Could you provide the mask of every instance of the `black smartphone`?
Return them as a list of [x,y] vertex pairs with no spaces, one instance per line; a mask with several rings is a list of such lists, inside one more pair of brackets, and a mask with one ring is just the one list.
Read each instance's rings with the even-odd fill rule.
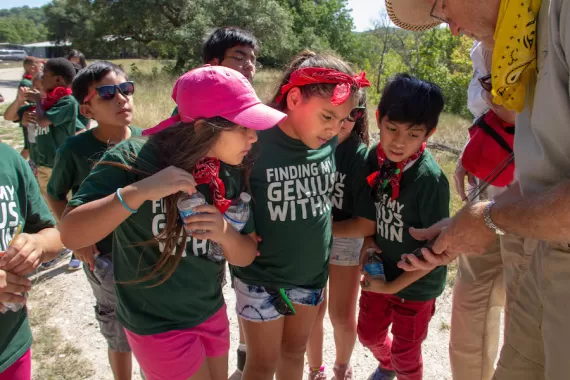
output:
[[[422,249],[426,248],[431,250],[438,236],[436,236],[428,241],[423,247],[418,248],[414,250],[411,254],[415,256],[422,261],[426,261],[422,253]],[[411,264],[407,257],[406,260],[405,258],[406,263]]]

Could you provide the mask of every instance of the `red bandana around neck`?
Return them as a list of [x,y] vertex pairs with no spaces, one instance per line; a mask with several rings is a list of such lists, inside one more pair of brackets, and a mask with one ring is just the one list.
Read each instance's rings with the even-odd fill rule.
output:
[[198,162],[192,173],[198,185],[203,184],[209,184],[211,194],[216,208],[223,214],[227,211],[231,204],[231,201],[225,198],[225,186],[223,182],[219,177],[220,162],[217,158],[205,157]]
[[331,98],[332,105],[341,105],[347,100],[351,93],[352,86],[359,88],[369,87],[370,83],[366,78],[366,73],[362,71],[359,75],[353,76],[331,69],[312,67],[295,70],[290,76],[289,83],[281,87],[281,95],[276,99],[276,103],[280,103],[289,90],[295,87],[299,87],[311,84],[319,84],[324,83],[333,84],[337,84]]
[[377,158],[380,170],[373,173],[367,177],[367,181],[370,187],[374,188],[377,183],[380,188],[375,191],[385,192],[388,185],[391,187],[391,200],[398,198],[400,190],[400,182],[404,169],[409,163],[419,159],[425,150],[427,144],[424,142],[418,151],[408,158],[400,162],[396,163],[388,159],[380,143],[379,142],[376,151]]
[[51,91],[46,93],[46,97],[42,100],[42,109],[45,111],[49,109],[55,105],[60,99],[64,97],[72,94],[71,88],[65,87],[57,87]]
[[32,80],[33,77],[31,77],[33,76],[27,73],[25,73],[22,78],[25,79]]

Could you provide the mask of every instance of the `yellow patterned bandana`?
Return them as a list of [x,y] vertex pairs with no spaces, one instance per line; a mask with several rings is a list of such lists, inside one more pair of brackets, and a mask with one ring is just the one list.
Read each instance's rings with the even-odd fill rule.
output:
[[536,25],[538,12],[541,4],[541,0],[502,0],[500,7],[494,38],[495,42],[492,61],[492,70],[493,102],[506,108],[519,112],[523,110],[526,98],[527,85],[536,75],[536,54],[537,46]]

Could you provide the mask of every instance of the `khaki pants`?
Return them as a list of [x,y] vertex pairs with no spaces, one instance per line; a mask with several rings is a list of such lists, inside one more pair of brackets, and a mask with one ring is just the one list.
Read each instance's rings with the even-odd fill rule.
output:
[[458,261],[458,272],[453,291],[453,302],[449,351],[453,380],[490,380],[495,370],[494,366],[499,348],[500,322],[501,311],[505,306],[505,326],[508,322],[511,307],[516,297],[522,276],[527,270],[530,256],[524,254],[521,241],[513,236],[505,236],[500,239],[482,256],[459,256]]
[[37,166],[37,178],[39,185],[42,197],[43,197],[45,201],[49,206],[47,195],[47,186],[52,173],[52,168],[47,167],[43,166]]
[[570,378],[570,329],[568,325],[570,321],[570,249],[568,244],[551,244],[530,239],[524,239],[524,252],[533,256],[527,274],[523,279],[517,299],[513,305],[506,341],[493,380],[566,380]]

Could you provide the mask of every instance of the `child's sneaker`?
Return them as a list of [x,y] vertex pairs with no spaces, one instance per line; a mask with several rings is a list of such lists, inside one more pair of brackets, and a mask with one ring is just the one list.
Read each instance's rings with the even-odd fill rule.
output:
[[353,380],[353,377],[352,368],[350,364],[344,365],[335,365],[333,368],[334,376],[335,374],[334,380]]
[[327,377],[325,373],[325,366],[322,366],[317,370],[310,368],[309,369],[309,375],[308,379],[311,380],[327,380]]
[[396,372],[392,371],[385,370],[379,367],[378,367],[374,373],[370,376],[368,380],[394,380],[396,377]]
[[68,265],[68,270],[73,271],[78,270],[82,268],[82,262],[78,259],[74,257],[73,256]]

